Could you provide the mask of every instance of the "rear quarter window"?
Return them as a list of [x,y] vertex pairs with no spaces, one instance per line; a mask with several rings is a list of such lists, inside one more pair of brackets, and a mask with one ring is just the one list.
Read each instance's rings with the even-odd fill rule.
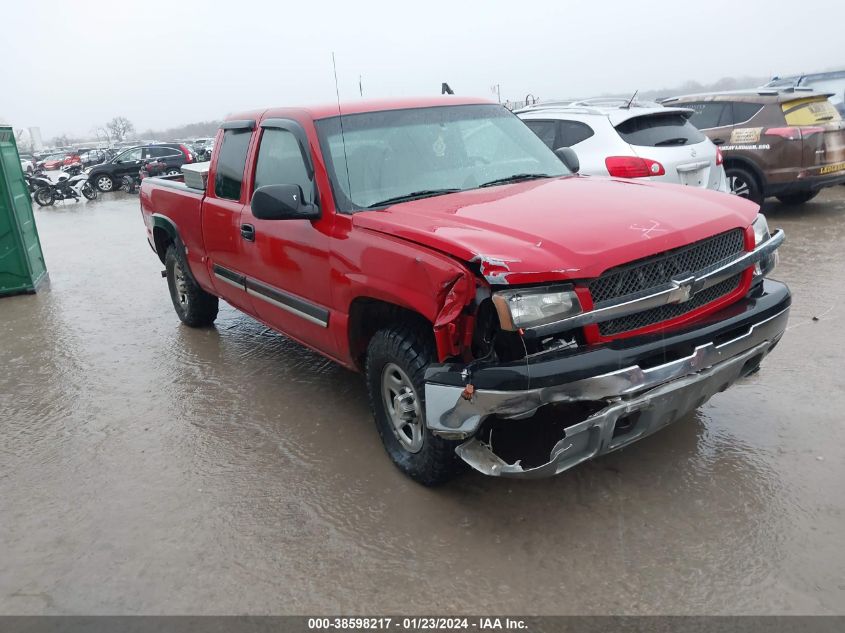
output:
[[732,117],[732,124],[740,124],[750,120],[752,118],[764,107],[760,104],[744,102],[734,102],[732,105],[733,112]]
[[577,121],[560,120],[559,139],[560,146],[571,147],[593,136],[594,132],[590,125]]
[[624,141],[632,145],[653,147],[696,144],[704,141],[706,137],[680,113],[664,113],[635,117],[616,126],[617,131]]

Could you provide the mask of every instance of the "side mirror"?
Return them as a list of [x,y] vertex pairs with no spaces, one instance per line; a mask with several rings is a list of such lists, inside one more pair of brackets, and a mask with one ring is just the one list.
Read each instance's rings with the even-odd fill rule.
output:
[[297,219],[305,219],[312,220],[320,217],[320,210],[315,204],[304,203],[302,191],[300,185],[267,185],[257,189],[252,196],[251,209],[254,216],[258,219],[274,220]]
[[553,151],[569,170],[573,173],[578,173],[580,166],[579,160],[575,151],[569,147],[560,147]]

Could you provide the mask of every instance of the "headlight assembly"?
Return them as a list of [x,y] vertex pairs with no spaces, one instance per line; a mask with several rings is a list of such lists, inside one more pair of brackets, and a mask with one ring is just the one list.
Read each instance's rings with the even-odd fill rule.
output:
[[[755,241],[755,248],[766,241],[771,237],[766,217],[760,212],[752,225]],[[755,276],[765,276],[772,272],[776,266],[778,259],[777,250],[768,257],[755,264]]]
[[755,241],[755,247],[760,245],[763,242],[769,239],[770,235],[769,228],[765,216],[760,212],[752,225],[754,231]]
[[510,331],[540,326],[554,322],[579,313],[582,311],[578,298],[569,286],[547,286],[543,287],[507,290],[494,293],[492,299],[497,311],[502,329]]

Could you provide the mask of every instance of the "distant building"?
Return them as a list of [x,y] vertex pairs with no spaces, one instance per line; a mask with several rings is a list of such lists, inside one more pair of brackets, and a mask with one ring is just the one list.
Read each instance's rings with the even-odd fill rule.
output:
[[28,129],[30,137],[32,147],[32,151],[41,151],[44,147],[43,142],[40,130],[40,127],[30,127]]

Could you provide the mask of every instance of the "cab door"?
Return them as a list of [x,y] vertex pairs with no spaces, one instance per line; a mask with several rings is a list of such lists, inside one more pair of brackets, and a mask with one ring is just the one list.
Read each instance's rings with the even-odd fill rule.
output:
[[245,168],[255,126],[255,120],[241,121],[224,122],[221,147],[210,174],[214,176],[214,181],[209,181],[202,208],[202,226],[207,258],[206,264],[216,292],[219,296],[243,311],[254,315],[252,304],[246,290],[245,279],[246,258],[244,241],[241,231],[241,218],[247,199],[247,193],[244,181]]
[[[242,238],[245,251],[245,266],[246,284],[257,315],[265,322],[299,340],[329,354],[336,353],[334,339],[329,330],[331,296],[329,273],[329,254],[331,215],[324,213],[317,219],[283,219],[271,220],[255,218],[248,203],[242,213]],[[261,124],[251,191],[269,185],[299,185],[303,202],[319,205],[310,149],[305,131],[298,122],[287,119],[266,119]]]

